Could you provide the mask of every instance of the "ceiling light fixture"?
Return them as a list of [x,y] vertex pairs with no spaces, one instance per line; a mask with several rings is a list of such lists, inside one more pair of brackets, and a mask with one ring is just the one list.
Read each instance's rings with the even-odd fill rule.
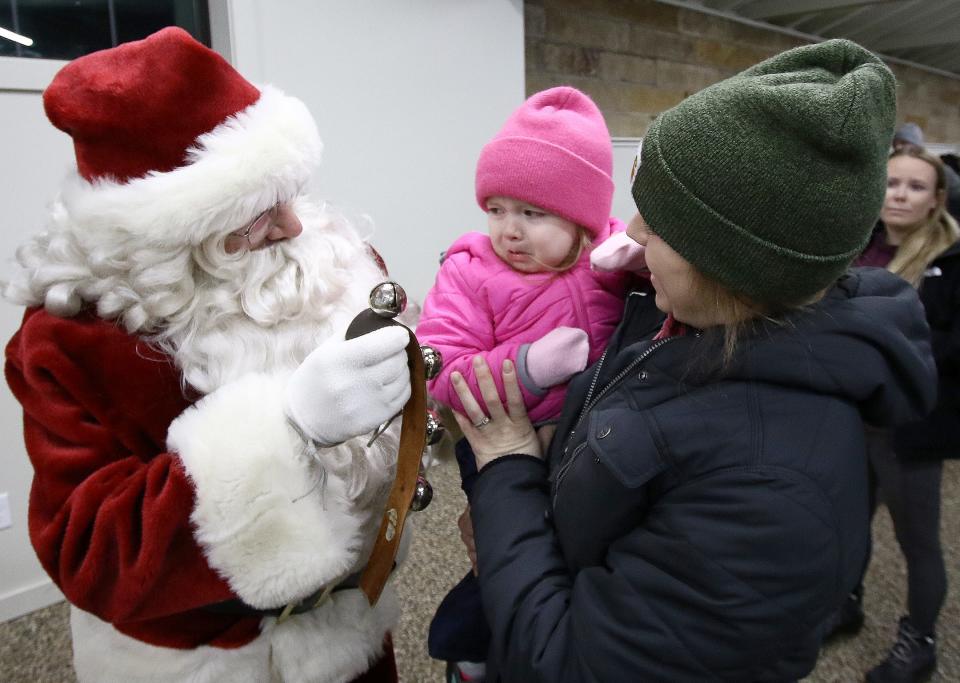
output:
[[34,41],[29,38],[8,30],[0,26],[0,38],[4,38],[28,47],[32,46]]

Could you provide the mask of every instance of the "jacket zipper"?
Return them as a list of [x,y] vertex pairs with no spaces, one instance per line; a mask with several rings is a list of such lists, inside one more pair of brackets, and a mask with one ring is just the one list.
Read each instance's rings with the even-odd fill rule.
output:
[[574,278],[566,278],[565,283],[573,301],[578,325],[580,328],[588,332],[592,339],[589,323],[582,300],[582,289]]
[[580,453],[585,449],[587,445],[586,439],[583,443],[576,447],[569,459],[565,462],[563,464],[558,471],[555,483],[553,498],[554,507],[555,508],[558,497],[560,485],[568,470],[572,464],[577,458]]
[[[593,395],[602,366],[606,356],[606,350],[599,361],[586,397],[584,405],[567,439],[564,449],[564,456],[568,452],[569,446],[586,414],[614,387],[618,384],[638,366],[650,357],[656,350],[678,337],[666,337],[655,342],[604,386],[594,398]],[[562,481],[579,454],[584,450],[587,443],[586,440],[576,448],[567,460],[562,463],[557,473],[553,499],[555,508]]]

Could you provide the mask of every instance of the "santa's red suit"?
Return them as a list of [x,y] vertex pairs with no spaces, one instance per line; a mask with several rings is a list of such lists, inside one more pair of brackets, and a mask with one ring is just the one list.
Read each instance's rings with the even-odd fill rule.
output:
[[[280,621],[275,611],[335,586],[364,567],[394,473],[397,426],[367,449],[364,435],[324,449],[309,441],[284,410],[288,378],[323,340],[341,338],[351,318],[366,307],[369,290],[384,277],[366,245],[346,221],[299,196],[321,152],[312,118],[300,102],[273,89],[252,87],[224,61],[177,29],[167,29],[147,39],[81,58],[63,69],[44,96],[49,118],[74,138],[79,168],[55,201],[47,231],[20,250],[21,274],[6,286],[6,296],[29,305],[21,327],[7,347],[6,378],[24,410],[24,435],[35,473],[30,499],[29,529],[38,557],[70,602],[76,673],[81,681],[132,683],[148,681],[388,681],[397,679],[388,635],[398,618],[397,600],[390,585],[373,609],[357,589],[334,590],[317,606]],[[223,237],[280,200],[293,203],[304,234],[268,249],[226,258]]]

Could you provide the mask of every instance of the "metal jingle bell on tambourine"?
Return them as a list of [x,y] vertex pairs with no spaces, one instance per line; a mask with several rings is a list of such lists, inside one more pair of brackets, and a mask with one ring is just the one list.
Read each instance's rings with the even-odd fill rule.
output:
[[[392,281],[384,281],[373,288],[368,297],[369,308],[375,318],[391,319],[395,318],[405,311],[407,304],[407,296],[402,286]],[[370,331],[371,323],[369,316],[365,324],[358,324],[364,314],[360,314],[353,322],[348,330],[347,338],[352,338],[360,334]],[[371,446],[389,426],[399,413],[379,425],[367,443],[367,447]],[[374,323],[372,327],[380,327],[379,323]]]
[[394,318],[403,313],[407,305],[407,297],[403,288],[397,282],[387,281],[376,285],[371,292],[368,301],[370,307],[377,315],[388,318]]
[[437,412],[428,409],[426,416],[426,446],[433,446],[440,442],[445,432],[445,428],[443,424],[442,420]]
[[[397,318],[405,309],[407,299],[403,289],[395,283],[387,281],[376,286],[371,292],[368,300],[370,307],[356,315],[344,332],[347,340],[394,326],[404,329],[409,335],[404,349],[410,382],[410,394],[399,413],[403,420],[397,446],[395,475],[385,502],[379,528],[367,563],[361,573],[358,586],[371,606],[376,604],[396,563],[396,558],[408,512],[425,509],[432,498],[432,489],[422,474],[422,462],[426,433],[427,397],[424,364],[419,344],[414,333]],[[389,419],[378,427],[367,446],[372,444],[394,418]]]
[[414,491],[414,495],[410,505],[411,511],[418,512],[426,508],[432,500],[433,494],[433,490],[431,486],[424,476],[418,475]]
[[431,380],[437,377],[441,372],[443,365],[442,355],[439,351],[428,345],[421,345],[420,347],[424,362],[426,379]]

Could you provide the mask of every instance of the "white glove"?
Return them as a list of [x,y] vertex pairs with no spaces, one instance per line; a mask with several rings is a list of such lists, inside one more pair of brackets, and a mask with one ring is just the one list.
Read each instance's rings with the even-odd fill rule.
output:
[[407,329],[397,326],[390,326],[350,340],[331,339],[322,344],[309,355],[293,373],[286,389],[286,414],[308,437],[324,446],[335,445],[353,437],[373,431],[378,425],[400,412],[412,393],[405,349],[410,339]]

